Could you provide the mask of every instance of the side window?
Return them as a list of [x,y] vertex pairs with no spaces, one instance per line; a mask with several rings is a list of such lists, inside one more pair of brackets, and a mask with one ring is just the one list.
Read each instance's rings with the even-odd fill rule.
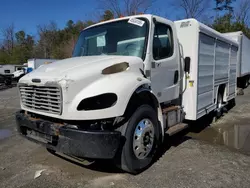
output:
[[170,27],[164,24],[158,23],[156,23],[155,27],[153,43],[153,58],[156,60],[158,60],[170,57],[173,55],[173,44],[172,31]]
[[10,73],[10,70],[6,69],[8,70],[4,70],[4,73]]

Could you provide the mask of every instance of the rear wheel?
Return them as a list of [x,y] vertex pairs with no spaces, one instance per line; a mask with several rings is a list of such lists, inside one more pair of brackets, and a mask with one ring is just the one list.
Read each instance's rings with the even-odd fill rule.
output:
[[222,115],[223,100],[222,93],[220,92],[218,93],[217,102],[217,110],[216,117],[217,119],[221,117]]
[[158,147],[160,143],[160,130],[157,118],[157,115],[155,111],[151,106],[147,105],[142,105],[134,112],[126,123],[119,128],[125,138],[125,142],[120,155],[117,158],[117,166],[123,170],[134,174],[138,173],[147,168],[151,163]]
[[245,79],[245,83],[244,88],[247,88],[249,85],[249,78],[248,77]]
[[47,147],[48,148],[46,148],[49,153],[54,154],[56,153],[56,151],[52,149]]

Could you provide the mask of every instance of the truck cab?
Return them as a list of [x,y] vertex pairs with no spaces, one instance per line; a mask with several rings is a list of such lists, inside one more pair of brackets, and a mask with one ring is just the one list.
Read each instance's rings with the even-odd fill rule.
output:
[[[29,139],[44,144],[49,150],[80,158],[95,159],[112,159],[119,168],[131,173],[137,173],[149,167],[156,152],[163,140],[166,132],[170,136],[187,127],[187,124],[182,123],[191,103],[196,106],[189,111],[196,114],[191,114],[190,119],[195,120],[198,114],[196,99],[203,99],[202,92],[200,98],[196,97],[198,85],[196,81],[189,89],[194,95],[183,102],[183,94],[187,88],[187,81],[190,70],[190,56],[184,57],[183,49],[187,49],[189,45],[198,45],[198,29],[199,25],[197,21],[192,20],[194,30],[190,30],[194,35],[194,42],[186,42],[185,46],[179,44],[175,23],[164,18],[152,15],[138,15],[121,18],[99,23],[84,29],[80,34],[73,53],[72,58],[61,60],[34,70],[20,79],[18,84],[21,101],[21,110],[16,113],[17,126],[21,135]],[[200,114],[206,111],[207,105],[203,102],[200,106]],[[212,106],[208,106],[212,111],[216,106],[215,101],[211,96]],[[214,93],[220,87],[216,85],[209,93]],[[181,23],[181,27],[189,26],[190,21]],[[191,50],[195,57],[194,59],[198,59],[198,53]],[[198,73],[189,74],[197,77]],[[183,104],[187,104],[185,112]]]
[[[137,65],[143,66],[139,69],[146,75],[144,77],[146,82],[149,81],[153,83],[151,86],[155,96],[160,102],[165,102],[170,101],[179,97],[180,87],[180,70],[181,66],[180,63],[179,46],[174,25],[174,23],[170,21],[157,16],[147,15],[141,15],[128,18],[124,18],[103,23],[90,27],[81,33],[73,54],[73,57],[86,56],[103,56],[103,58],[108,57],[113,55],[118,56],[125,57],[129,56],[136,60],[136,57],[140,58],[141,62]],[[140,81],[139,86],[142,82],[144,81]]]

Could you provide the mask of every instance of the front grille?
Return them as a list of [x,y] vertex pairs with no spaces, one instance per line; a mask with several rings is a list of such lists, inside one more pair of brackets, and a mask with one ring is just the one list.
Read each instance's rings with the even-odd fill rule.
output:
[[27,108],[31,108],[30,109],[44,112],[57,114],[61,114],[62,109],[61,104],[62,99],[61,92],[60,88],[56,87],[46,86],[19,86],[20,93],[21,99],[22,104]]

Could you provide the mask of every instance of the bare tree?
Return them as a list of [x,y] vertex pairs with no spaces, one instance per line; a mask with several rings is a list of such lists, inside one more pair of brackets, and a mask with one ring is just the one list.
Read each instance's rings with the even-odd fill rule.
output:
[[147,12],[148,10],[156,0],[97,0],[100,5],[100,8],[104,11],[108,10],[112,12],[115,17],[119,17],[123,15],[125,16],[138,14]]
[[184,12],[184,17],[187,18],[194,18],[198,19],[199,18],[208,10],[210,3],[208,0],[174,0],[173,5],[178,8],[181,8]]
[[150,0],[124,0],[124,2],[126,6],[126,10],[125,10],[127,15],[134,15],[139,13],[143,13],[147,12],[147,11],[152,5],[154,1]]
[[50,22],[50,24],[41,26],[40,24],[38,27],[38,31],[40,40],[39,43],[40,53],[42,50],[44,58],[50,58],[53,49],[53,45],[56,39],[57,26],[55,22]]
[[14,24],[11,24],[11,25],[4,29],[2,29],[3,41],[4,48],[5,48],[8,54],[12,54],[14,46],[15,34],[14,28]]
[[237,21],[243,23],[248,24],[249,20],[250,12],[250,0],[241,0],[238,4],[238,8],[236,8],[235,13],[235,17]]
[[76,41],[75,41],[74,37],[71,37],[69,41],[67,41],[63,42],[60,48],[61,48],[63,53],[63,57],[61,58],[67,58],[72,56],[72,54],[74,47]]
[[100,5],[100,8],[104,11],[109,10],[116,16],[120,17],[122,15],[122,11],[120,5],[120,1],[118,0],[97,0]]

